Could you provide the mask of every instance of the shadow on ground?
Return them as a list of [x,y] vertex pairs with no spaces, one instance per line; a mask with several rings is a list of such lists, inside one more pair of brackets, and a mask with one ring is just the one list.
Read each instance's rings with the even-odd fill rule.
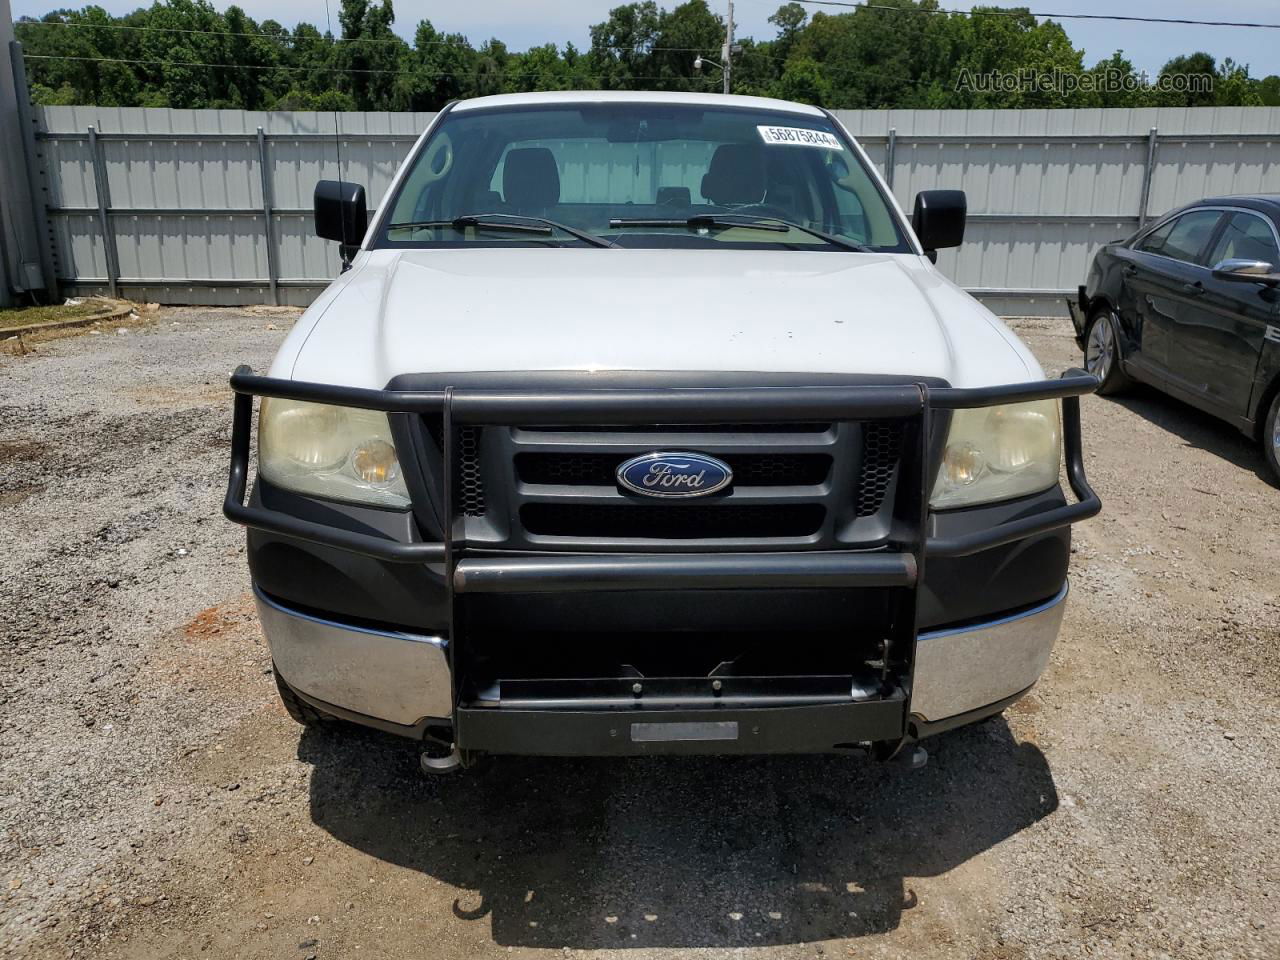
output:
[[1265,462],[1257,441],[1244,435],[1232,425],[1175,398],[1142,384],[1135,384],[1131,391],[1119,396],[1109,398],[1131,412],[1179,438],[1188,446],[1204,450],[1241,469],[1251,471],[1267,483],[1277,485]]
[[916,771],[839,757],[693,758],[610,760],[494,758],[458,775],[428,779],[419,773],[412,744],[368,732],[303,732],[298,757],[312,765],[311,812],[315,824],[359,851],[465,889],[453,906],[458,917],[488,923],[498,945],[553,948],[698,947],[795,943],[889,932],[917,902],[909,878],[940,875],[1031,825],[1057,809],[1057,796],[1045,757],[1035,745],[1015,743],[1003,718],[931,740],[929,766]]

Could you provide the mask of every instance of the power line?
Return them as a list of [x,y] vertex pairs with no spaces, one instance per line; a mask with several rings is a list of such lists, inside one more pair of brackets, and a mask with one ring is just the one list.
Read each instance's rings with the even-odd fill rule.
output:
[[[425,75],[413,69],[364,68],[219,63],[150,59],[24,54],[24,59],[158,66],[181,66],[201,68],[268,71],[272,70],[361,74],[405,75],[410,74],[420,76]],[[431,77],[472,78],[495,76],[505,79],[527,78],[531,77],[561,79],[569,81],[612,79],[611,75],[599,74],[570,74],[559,78],[545,70],[535,71],[509,72],[500,68],[496,72],[480,71],[461,73],[446,71],[431,71],[424,74]],[[627,75],[626,80],[678,81],[708,83],[709,78],[674,75]]]
[[[111,30],[137,32],[153,32],[186,35],[249,38],[295,43],[300,42],[383,44],[400,45],[412,48],[416,45],[400,37],[338,37],[333,35],[331,28],[324,35],[304,36],[289,33],[273,34],[260,31],[239,31],[124,24],[112,24],[75,21],[20,20],[15,23],[16,27],[42,26],[94,30]],[[424,41],[424,45],[455,46],[471,46],[467,40],[441,40]]]
[[[178,66],[198,68],[266,71],[320,72],[371,75],[402,75],[409,74],[439,78],[474,78],[495,75],[484,71],[461,73],[446,71],[430,71],[424,74],[416,70],[377,68],[246,64],[130,58],[97,57],[66,55],[24,54],[24,59],[150,66]],[[825,72],[852,73],[897,82],[919,85],[934,81],[886,73],[859,67],[843,67],[819,64],[819,69]],[[576,80],[620,79],[606,74],[571,74],[559,78],[547,71],[507,71],[500,68],[495,74],[504,79],[522,79],[531,77]],[[714,78],[677,75],[627,75],[626,80],[710,83]],[[787,62],[784,58],[776,57],[752,50],[744,50],[742,55],[754,55],[781,63]]]
[[914,15],[956,15],[974,17],[1021,17],[1029,14],[1036,18],[1133,22],[1142,23],[1272,29],[1280,29],[1280,23],[1266,23],[1149,17],[1115,14],[1087,14],[1036,12],[1023,9],[1005,10],[985,9],[981,10],[931,9],[915,7],[902,7],[871,3],[855,2],[848,0],[797,0],[800,4],[856,9],[876,10]]
[[[260,31],[238,31],[123,24],[111,24],[75,21],[20,20],[15,25],[21,27],[57,27],[92,30],[111,30],[137,32],[153,32],[184,35],[247,38],[293,43],[377,44],[402,46],[412,50],[419,46],[418,40],[410,42],[400,37],[341,37],[333,35],[331,25],[325,35],[301,36],[289,33],[273,34]],[[631,46],[601,44],[592,48],[620,52],[675,52],[698,53],[703,51],[699,47]],[[464,38],[460,40],[446,39],[423,41],[421,45],[457,47],[480,51]]]

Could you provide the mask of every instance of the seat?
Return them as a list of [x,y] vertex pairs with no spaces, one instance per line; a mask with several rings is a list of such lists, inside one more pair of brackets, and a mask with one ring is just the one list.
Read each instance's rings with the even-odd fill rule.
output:
[[526,212],[542,211],[557,204],[560,197],[560,180],[554,154],[546,147],[514,148],[507,153],[503,170],[503,197],[505,202],[513,211]]
[[721,206],[735,206],[762,203],[766,192],[765,162],[762,148],[753,144],[722,144],[715,151],[708,169],[701,182],[701,192],[703,197],[712,203]]

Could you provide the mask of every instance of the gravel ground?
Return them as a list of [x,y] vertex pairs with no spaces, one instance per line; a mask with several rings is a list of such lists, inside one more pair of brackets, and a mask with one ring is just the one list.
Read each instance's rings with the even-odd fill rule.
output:
[[[835,758],[560,761],[497,759],[455,778],[425,780],[404,742],[360,732],[337,736],[300,731],[279,706],[251,603],[240,530],[220,518],[231,409],[224,376],[242,360],[264,368],[294,315],[264,310],[180,309],[155,312],[121,334],[112,328],[37,344],[31,354],[0,357],[0,537],[0,954],[16,956],[320,958],[583,954],[632,958],[701,956],[1006,958],[1127,957],[1280,957],[1280,812],[1277,553],[1280,493],[1264,478],[1261,457],[1231,429],[1155,393],[1084,403],[1090,474],[1106,503],[1103,516],[1077,528],[1072,600],[1051,667],[1038,688],[1005,717],[935,739],[927,768],[912,772]],[[1022,321],[1016,326],[1051,371],[1077,362],[1065,321]]]

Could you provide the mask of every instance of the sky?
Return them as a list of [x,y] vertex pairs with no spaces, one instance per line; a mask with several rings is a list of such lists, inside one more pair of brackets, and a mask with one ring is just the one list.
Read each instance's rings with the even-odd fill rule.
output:
[[[419,19],[427,18],[440,30],[461,33],[477,45],[495,36],[515,51],[550,42],[562,45],[570,40],[581,49],[589,45],[588,26],[603,20],[619,0],[395,0],[396,30],[410,41]],[[1122,48],[1137,68],[1154,74],[1172,56],[1203,50],[1221,60],[1228,57],[1250,65],[1254,77],[1280,72],[1280,30],[1093,21],[1060,20],[1076,48],[1084,48],[1087,67]],[[1030,7],[1034,12],[1107,14],[1273,23],[1280,24],[1280,0],[1087,0],[1022,0],[984,0],[983,5]],[[256,20],[274,19],[291,28],[298,21],[310,21],[325,30],[325,0],[238,0],[241,7]],[[738,35],[770,40],[777,32],[766,20],[784,0],[734,0]],[[84,0],[12,0],[13,15],[41,16],[52,9],[83,6]],[[116,15],[151,3],[133,0],[96,0],[99,5]],[[942,0],[945,9],[968,9],[975,5],[973,0]],[[707,0],[714,11],[724,16],[728,0]],[[810,11],[840,12],[836,7],[809,6]],[[329,0],[335,26],[339,0]],[[659,5],[670,8],[680,0],[659,0]],[[212,0],[222,10],[230,0]]]

